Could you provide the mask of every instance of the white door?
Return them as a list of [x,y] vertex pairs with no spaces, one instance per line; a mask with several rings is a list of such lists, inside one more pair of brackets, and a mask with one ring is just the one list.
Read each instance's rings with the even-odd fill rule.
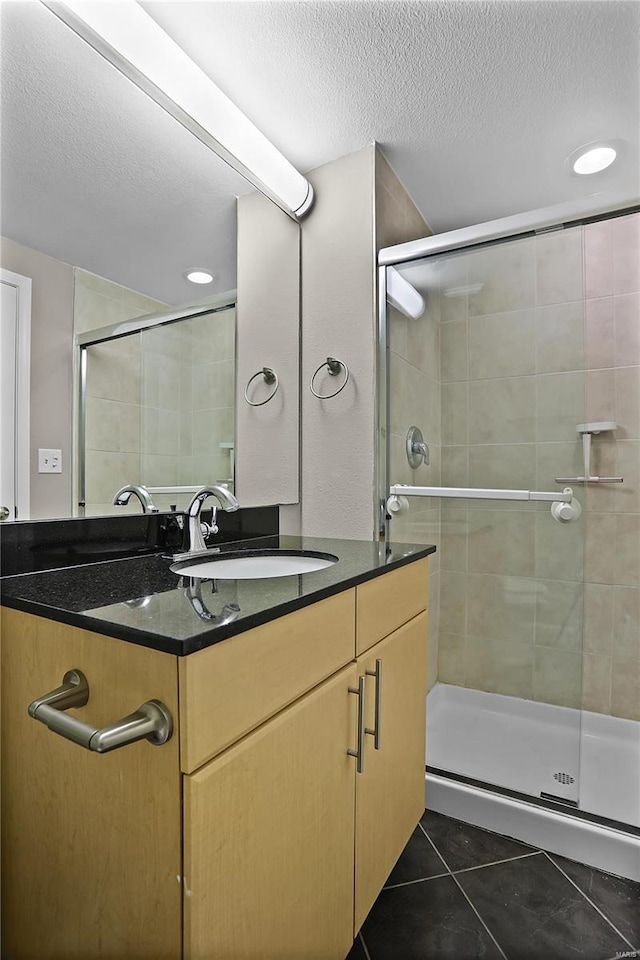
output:
[[1,269],[0,279],[0,520],[29,519],[29,387],[31,292],[31,279]]

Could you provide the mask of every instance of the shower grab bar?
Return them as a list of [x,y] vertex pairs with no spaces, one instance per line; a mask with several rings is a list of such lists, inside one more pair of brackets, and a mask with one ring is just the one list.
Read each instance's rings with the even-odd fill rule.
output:
[[[197,492],[202,488],[202,484],[191,486],[192,485],[183,486],[146,486],[146,490],[150,493],[155,494],[192,494]],[[216,480],[215,483],[221,485],[228,485],[234,481],[230,478],[223,480]]]
[[569,488],[561,492],[549,492],[514,489],[494,489],[415,486],[400,484],[390,486],[390,496],[406,496],[476,499],[519,501],[535,501],[572,503],[573,497],[573,491]]

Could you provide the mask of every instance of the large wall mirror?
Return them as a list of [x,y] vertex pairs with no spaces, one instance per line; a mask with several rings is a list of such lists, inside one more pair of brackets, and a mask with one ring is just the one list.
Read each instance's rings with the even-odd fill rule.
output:
[[[239,459],[248,410],[237,416],[246,384],[239,382],[238,355],[244,349],[241,374],[277,365],[298,371],[298,324],[269,339],[270,356],[251,354],[264,331],[253,334],[255,291],[247,289],[246,310],[242,311],[243,283],[252,284],[247,252],[238,291],[237,261],[237,197],[252,193],[252,187],[40,3],[2,3],[2,268],[32,279],[30,481],[31,518],[117,512],[111,497],[124,483],[137,482],[159,489],[155,500],[160,509],[185,505],[185,494],[170,489],[221,481],[236,486],[236,464],[251,472],[250,440]],[[296,501],[298,452],[283,461],[277,443],[272,445],[279,463],[258,467],[272,477],[271,488],[242,505]],[[39,449],[63,449],[61,474],[39,472]],[[264,197],[257,202],[269,208],[268,216],[285,221],[287,242],[299,242],[297,225]],[[214,282],[197,286],[186,277],[193,269],[212,272]],[[275,422],[275,403],[268,414],[257,409],[249,428]],[[298,383],[289,385],[287,417],[297,417]],[[133,497],[125,510],[140,510]],[[268,458],[269,443],[259,454]],[[288,394],[286,383],[277,402]]]

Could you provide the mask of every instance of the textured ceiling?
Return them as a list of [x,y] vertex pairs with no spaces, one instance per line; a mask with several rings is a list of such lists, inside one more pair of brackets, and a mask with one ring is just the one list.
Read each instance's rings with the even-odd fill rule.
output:
[[[247,2],[144,2],[148,11],[303,172],[377,140],[435,233],[600,192],[633,202],[640,192],[638,143],[640,2],[557,0],[378,2]],[[3,229],[15,238],[104,274],[99,261],[110,262],[113,278],[140,288],[175,303],[193,294],[174,278],[191,264],[209,264],[226,279],[233,256],[233,195],[248,187],[84,45],[37,2],[5,4],[3,43],[3,187]],[[589,179],[570,175],[563,161],[578,145],[604,137],[623,140],[620,158],[610,170]],[[82,203],[71,204],[74,189]],[[60,177],[64,188],[52,188]]]

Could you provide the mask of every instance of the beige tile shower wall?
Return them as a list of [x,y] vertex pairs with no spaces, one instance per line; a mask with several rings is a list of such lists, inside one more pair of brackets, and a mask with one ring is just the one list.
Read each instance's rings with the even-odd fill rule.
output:
[[612,419],[618,422],[617,431],[593,438],[594,473],[624,476],[623,485],[590,486],[587,492],[587,528],[584,679],[583,702],[586,709],[640,721],[640,215],[636,214],[585,226],[586,330],[587,371],[586,376],[587,415],[590,420]]
[[[231,460],[234,452],[228,447],[234,443],[235,341],[235,309],[230,309],[223,312],[182,322],[178,327],[181,337],[181,359],[177,392],[180,398],[180,412],[178,446],[179,456],[177,482],[182,486],[227,481],[233,491]],[[185,507],[189,497],[181,500],[174,495],[169,500]]]
[[[448,258],[441,270],[442,485],[557,490],[554,477],[579,473],[579,445],[574,427],[585,418],[581,231],[575,230],[516,241]],[[548,505],[497,501],[442,501],[439,680],[483,690],[571,706],[580,705],[582,615],[585,523],[562,525],[551,519]]]
[[[147,486],[178,485],[181,459],[180,454],[180,433],[182,417],[182,397],[181,393],[183,344],[181,324],[174,324],[143,331],[140,336],[140,395],[141,399],[140,416],[140,481]],[[177,499],[175,495],[154,495],[154,501],[160,509],[168,508]]]
[[[439,309],[438,296],[429,297],[426,312],[419,320],[409,320],[392,307],[388,312],[390,356],[390,482],[440,486],[441,479],[439,351],[438,347]],[[394,541],[435,544],[439,549],[430,559],[429,614],[428,689],[432,687],[437,678],[440,586],[440,540],[441,508],[438,500],[411,499],[409,512],[391,520],[391,535]],[[409,466],[405,447],[407,430],[414,425],[419,426],[430,450],[430,463],[413,469]],[[414,350],[411,343],[420,339],[431,346],[428,350]]]
[[509,503],[449,502],[442,507],[440,681],[640,719],[640,629],[638,623],[638,589],[640,585],[639,468],[640,433],[638,275],[638,217],[599,223],[488,249],[459,259],[456,268],[463,285],[484,284],[478,292],[450,300],[442,312],[442,483],[456,485],[557,489],[555,476],[577,476],[583,473],[581,446],[574,427],[585,420],[618,420],[617,432],[594,438],[593,473],[625,476],[625,485],[574,488],[586,511],[579,523],[564,526],[553,521],[546,506],[529,504],[522,510]]
[[166,309],[166,304],[109,280],[76,267],[74,271],[74,334],[86,332],[102,327]]
[[[118,512],[140,512],[140,505],[134,497],[126,507],[116,508],[111,501],[116,489],[128,482],[142,482],[142,461],[150,447],[153,425],[142,421],[142,375],[140,334],[88,348],[88,361],[86,421],[87,515],[101,515]],[[76,268],[74,296],[74,333],[86,332],[111,324],[162,310],[166,305],[106,279]],[[164,437],[167,433],[158,429],[156,433]]]
[[[436,292],[426,298],[425,314],[417,320],[409,320],[394,308],[389,307],[388,324],[390,355],[390,425],[391,482],[440,484],[440,295]],[[385,158],[377,150],[375,172],[376,212],[377,248],[432,235],[430,229]],[[392,520],[391,535],[397,541],[440,544],[440,508],[438,501],[414,500],[409,513]],[[439,552],[430,558],[428,684],[429,690],[437,678],[439,601]],[[430,465],[411,470],[405,452],[406,432],[411,425],[419,425],[430,448]]]

